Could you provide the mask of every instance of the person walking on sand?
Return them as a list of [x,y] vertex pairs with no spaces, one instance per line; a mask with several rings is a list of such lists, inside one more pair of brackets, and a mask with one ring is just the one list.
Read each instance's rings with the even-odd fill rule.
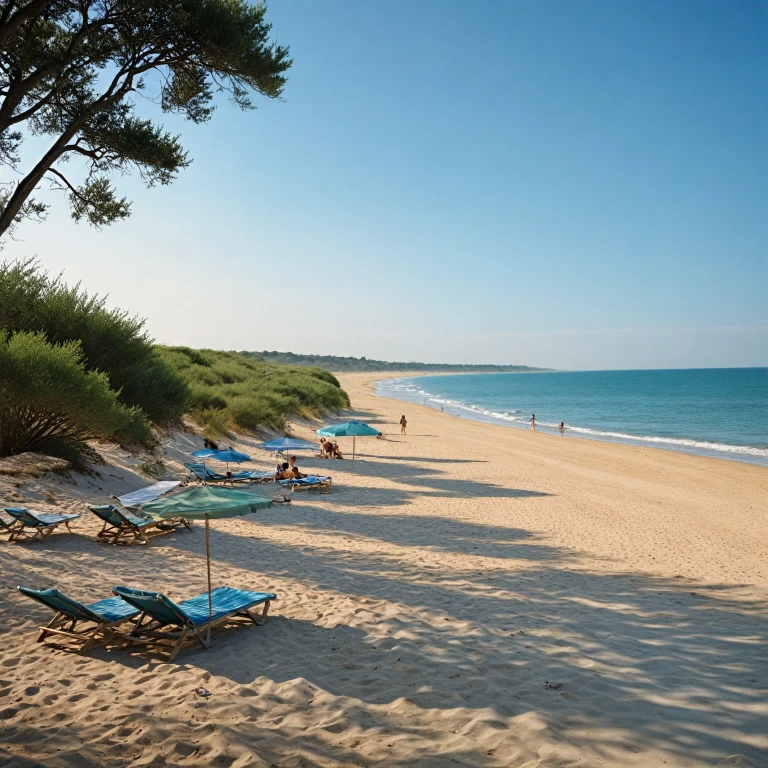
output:
[[561,421],[560,425],[559,426],[561,436],[565,435],[564,434],[565,425],[564,422]]
[[535,414],[532,414],[532,416],[530,420],[531,428],[534,432],[536,428]]
[[405,415],[402,415],[399,423],[401,428],[401,434],[405,435],[406,433],[407,421]]

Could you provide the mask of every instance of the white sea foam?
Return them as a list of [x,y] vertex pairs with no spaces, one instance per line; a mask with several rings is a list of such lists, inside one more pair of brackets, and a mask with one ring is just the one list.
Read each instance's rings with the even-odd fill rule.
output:
[[[376,382],[375,389],[376,393],[382,396],[414,402],[433,404],[469,413],[480,420],[505,423],[512,426],[527,427],[529,423],[528,417],[518,416],[520,409],[514,409],[502,412],[486,409],[470,403],[438,396],[420,387],[415,381],[406,379],[390,379]],[[623,442],[644,443],[696,452],[708,452],[732,454],[768,460],[768,449],[756,447],[726,444],[690,439],[648,435],[635,435],[618,432],[593,429],[569,424],[567,428],[570,433],[597,438]],[[537,426],[555,430],[559,429],[559,423],[537,422]]]

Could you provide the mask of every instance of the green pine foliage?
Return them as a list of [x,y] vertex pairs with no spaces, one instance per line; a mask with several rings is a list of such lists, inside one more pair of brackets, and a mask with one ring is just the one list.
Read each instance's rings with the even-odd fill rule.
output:
[[[73,219],[86,220],[98,228],[130,215],[130,201],[120,195],[113,182],[134,171],[147,186],[170,184],[191,161],[176,135],[138,113],[150,104],[197,124],[209,121],[222,95],[243,110],[255,108],[255,98],[280,99],[292,61],[287,48],[272,40],[264,3],[245,0],[123,0],[106,2],[91,0],[4,0],[0,5],[0,168],[6,166],[0,186],[0,237],[9,235],[23,219],[44,219],[49,204],[35,197],[45,179],[68,197]],[[44,153],[26,168],[26,155],[43,147]],[[31,136],[43,137],[22,154],[22,143]]]
[[210,437],[221,435],[235,427],[252,430],[262,427],[282,429],[288,416],[313,417],[332,410],[349,407],[349,399],[336,378],[329,372],[315,368],[282,366],[246,358],[236,353],[210,350],[196,350],[185,347],[158,347],[162,359],[184,378],[190,390],[190,413]]
[[75,341],[59,344],[49,343],[43,333],[18,332],[0,337],[0,456],[8,456],[29,451],[46,453],[68,459],[81,468],[87,460],[98,460],[97,456],[87,441],[96,438],[146,442],[150,437],[149,425],[141,410],[121,404],[106,374],[85,369],[80,343]]

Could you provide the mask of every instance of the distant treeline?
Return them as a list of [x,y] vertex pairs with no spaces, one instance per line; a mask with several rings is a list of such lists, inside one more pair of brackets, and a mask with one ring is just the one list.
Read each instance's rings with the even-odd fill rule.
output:
[[481,373],[486,372],[529,372],[551,370],[547,369],[518,365],[487,365],[441,364],[414,362],[393,362],[351,357],[342,357],[327,355],[305,355],[288,352],[268,351],[256,352],[242,351],[237,353],[245,357],[260,360],[265,362],[298,366],[307,366],[320,368],[333,372],[359,372],[414,371],[455,372]]

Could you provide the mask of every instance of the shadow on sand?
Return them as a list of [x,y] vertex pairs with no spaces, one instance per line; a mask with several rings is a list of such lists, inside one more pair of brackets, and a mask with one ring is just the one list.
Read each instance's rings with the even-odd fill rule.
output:
[[[356,493],[333,494],[315,505],[312,499],[214,527],[211,538],[215,582],[278,592],[272,620],[265,626],[216,631],[213,649],[183,651],[177,661],[207,678],[229,680],[251,704],[253,715],[234,726],[225,719],[219,726],[221,739],[250,748],[278,735],[280,707],[311,718],[313,697],[324,690],[337,698],[344,727],[385,729],[395,739],[422,738],[424,720],[460,707],[490,717],[502,734],[533,712],[537,728],[547,728],[548,742],[586,751],[593,764],[627,765],[639,753],[662,754],[686,764],[708,766],[737,753],[759,765],[765,765],[766,603],[742,600],[738,588],[646,574],[586,571],[579,567],[579,552],[546,544],[533,531],[471,522],[456,517],[392,511],[414,493],[445,497],[483,495],[546,497],[541,493],[443,477],[441,471],[388,460],[366,462],[371,474],[394,478],[414,491],[365,489],[365,503],[383,508],[365,515],[353,509]],[[89,566],[79,597],[102,598],[113,583],[166,590],[179,600],[204,584],[204,537],[200,526],[191,532],[177,531],[141,548],[117,549],[58,533],[38,547],[51,573],[66,569],[86,550]],[[0,765],[46,766],[46,756],[25,763],[8,745],[47,743],[58,738],[60,754],[50,765],[123,765],[119,760],[101,763],[78,745],[96,742],[87,723],[67,723],[67,736],[58,728],[38,727],[32,717],[6,724]],[[292,745],[302,759],[294,765],[381,765],[380,761],[309,727]],[[39,586],[25,556],[0,558],[1,603],[8,643],[15,626],[43,612],[8,593],[18,582]],[[83,661],[85,671],[119,663],[121,683],[141,694],[141,680],[167,669],[163,662],[119,649],[100,648]],[[423,752],[404,764],[415,766],[497,766],[511,764],[489,752],[457,750],[443,756]],[[152,715],[164,731],[191,735],[193,725],[159,708]],[[229,705],[222,699],[210,703],[207,718]],[[145,576],[162,573],[162,585]],[[118,736],[104,748],[118,750]],[[261,754],[279,762],[280,752]]]

